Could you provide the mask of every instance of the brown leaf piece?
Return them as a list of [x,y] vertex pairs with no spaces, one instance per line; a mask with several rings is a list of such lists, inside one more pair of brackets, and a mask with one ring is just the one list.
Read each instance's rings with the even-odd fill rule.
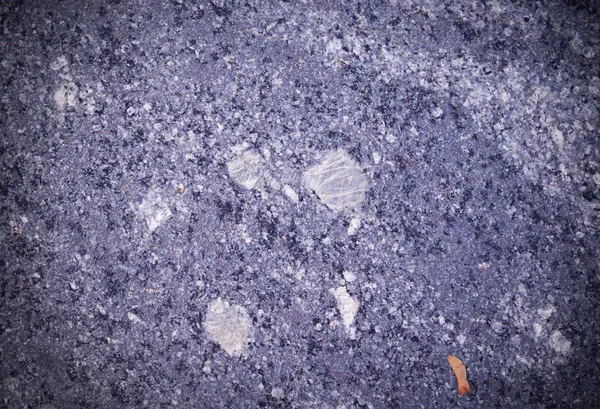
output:
[[458,394],[463,395],[469,393],[470,389],[469,383],[468,383],[466,375],[466,369],[462,361],[455,356],[449,355],[447,359],[452,369],[457,380],[458,386]]

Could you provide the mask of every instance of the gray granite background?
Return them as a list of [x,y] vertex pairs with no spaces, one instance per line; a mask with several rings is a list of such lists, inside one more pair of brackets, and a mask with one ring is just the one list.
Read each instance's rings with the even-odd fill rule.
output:
[[[600,18],[598,3],[591,1],[467,1],[401,0],[384,2],[276,1],[9,1],[0,4],[0,408],[589,408],[600,407],[600,313],[599,166]],[[303,174],[331,150],[346,151],[369,182],[363,201],[353,209],[333,210],[303,184]],[[230,354],[209,332],[210,306],[220,298],[237,310],[252,327],[239,352]],[[465,362],[472,391],[460,397],[446,357],[451,353]],[[231,163],[246,154],[253,160],[240,174],[255,179],[245,185],[231,172]],[[345,317],[332,289],[342,289],[359,308]],[[218,318],[215,325],[235,322]]]

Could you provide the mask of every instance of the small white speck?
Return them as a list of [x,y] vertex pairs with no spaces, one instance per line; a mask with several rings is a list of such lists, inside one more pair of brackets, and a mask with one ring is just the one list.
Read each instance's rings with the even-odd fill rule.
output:
[[353,282],[355,281],[357,277],[356,276],[353,272],[348,271],[344,271],[343,274],[344,280],[348,282]]
[[295,204],[297,204],[299,202],[299,198],[297,193],[296,192],[292,187],[288,185],[284,185],[284,186],[283,190],[285,195]]
[[361,219],[357,217],[351,219],[349,224],[348,231],[348,235],[355,235],[360,227],[361,221]]
[[563,134],[559,129],[555,128],[551,131],[551,136],[554,142],[559,148],[560,149],[562,149],[564,144],[564,138]]
[[462,346],[465,342],[466,341],[466,337],[463,335],[461,334],[456,337],[457,342]]
[[106,311],[102,305],[98,304],[97,306],[96,304],[96,308],[98,312],[102,315],[106,315]]
[[497,321],[493,321],[491,325],[493,331],[498,332],[500,332],[501,331],[503,327],[502,323],[501,323]]
[[554,306],[550,305],[550,306],[544,309],[538,309],[537,312],[540,317],[545,320],[548,320],[550,317],[556,310]]
[[336,299],[339,312],[342,318],[343,323],[347,331],[351,334],[350,328],[354,321],[357,312],[359,307],[359,302],[350,296],[345,287],[341,286],[335,289],[330,289],[330,293],[333,294]]
[[269,185],[270,183],[270,187],[274,190],[277,191],[281,189],[281,185],[278,181],[274,180],[270,180]]
[[53,71],[57,71],[64,67],[68,66],[68,62],[65,56],[60,56],[54,61],[50,64],[50,69]]
[[459,68],[460,67],[464,64],[464,60],[461,58],[457,58],[451,61],[451,66],[455,68]]
[[532,358],[528,357],[522,357],[521,355],[517,354],[516,357],[517,361],[528,366],[530,368],[535,361]]
[[279,399],[283,399],[285,396],[285,394],[282,388],[273,388],[271,394],[274,398]]
[[128,315],[128,319],[133,322],[136,323],[141,323],[141,321],[140,317],[135,314],[131,312],[129,312]]
[[535,337],[539,337],[541,335],[543,328],[541,324],[539,323],[534,323],[532,324],[533,328]]

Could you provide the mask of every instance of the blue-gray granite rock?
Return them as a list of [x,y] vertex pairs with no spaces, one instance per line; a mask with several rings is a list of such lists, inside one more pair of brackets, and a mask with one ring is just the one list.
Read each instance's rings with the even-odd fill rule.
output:
[[[6,0],[0,9],[0,408],[515,408],[600,408],[600,7],[596,1],[575,0],[527,2],[454,0],[324,1],[215,1],[161,0],[54,1]],[[465,365],[471,392],[461,397],[446,356],[456,355]]]

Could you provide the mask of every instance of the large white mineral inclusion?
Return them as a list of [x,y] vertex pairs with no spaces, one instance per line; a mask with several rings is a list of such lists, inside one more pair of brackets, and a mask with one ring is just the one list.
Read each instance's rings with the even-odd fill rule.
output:
[[245,188],[250,190],[253,189],[261,177],[261,157],[257,154],[250,151],[245,151],[238,157],[228,162],[227,167],[229,175],[238,183]]
[[368,182],[367,178],[358,165],[344,150],[338,149],[338,150],[327,152],[323,157],[320,163],[308,169],[304,174],[304,184],[307,189],[314,192],[319,197],[321,201],[331,209],[337,211],[357,208],[362,202],[368,189]]
[[228,302],[218,298],[209,305],[203,325],[209,340],[219,344],[228,354],[233,356],[242,354],[246,346],[251,340],[252,336],[251,319],[244,307],[236,305],[229,305]]

